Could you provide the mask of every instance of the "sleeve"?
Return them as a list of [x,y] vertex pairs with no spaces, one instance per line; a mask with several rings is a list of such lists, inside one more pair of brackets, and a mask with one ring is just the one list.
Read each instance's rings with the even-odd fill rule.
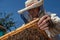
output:
[[60,18],[55,14],[51,14],[51,18],[54,23],[58,24],[59,23],[60,25]]
[[50,32],[53,34],[51,35],[55,35],[60,34],[60,18],[55,14],[51,14],[51,19],[54,24],[55,22],[55,26],[54,27],[50,29]]

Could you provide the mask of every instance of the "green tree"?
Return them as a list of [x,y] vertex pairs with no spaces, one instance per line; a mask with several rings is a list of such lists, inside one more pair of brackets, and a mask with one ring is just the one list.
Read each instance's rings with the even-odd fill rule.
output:
[[0,25],[1,25],[5,28],[7,29],[5,30],[10,30],[11,31],[10,27],[13,27],[15,24],[15,22],[14,22],[12,17],[10,17],[14,14],[10,13],[6,14],[8,13],[0,13],[1,16],[4,16],[2,17],[0,17]]

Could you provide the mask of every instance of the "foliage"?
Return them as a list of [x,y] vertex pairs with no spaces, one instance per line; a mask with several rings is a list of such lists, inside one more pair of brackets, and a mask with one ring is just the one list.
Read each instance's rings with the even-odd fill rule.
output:
[[7,13],[9,14],[5,13],[0,13],[0,14],[2,17],[0,19],[0,25],[4,26],[6,29],[11,31],[10,27],[14,26],[15,22],[14,23],[12,16],[11,18],[12,13]]

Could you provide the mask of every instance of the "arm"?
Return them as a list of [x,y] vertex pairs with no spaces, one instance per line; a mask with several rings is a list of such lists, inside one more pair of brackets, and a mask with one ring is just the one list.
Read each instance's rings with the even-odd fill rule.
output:
[[60,18],[55,14],[51,14],[51,18],[54,23],[59,24],[60,24]]
[[50,31],[52,35],[55,35],[60,34],[60,18],[55,14],[51,14],[51,18],[52,22],[56,25],[52,28],[50,28]]

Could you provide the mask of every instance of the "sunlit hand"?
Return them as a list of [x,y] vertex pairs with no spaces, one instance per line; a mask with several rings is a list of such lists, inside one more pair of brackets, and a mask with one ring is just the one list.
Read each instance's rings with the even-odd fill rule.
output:
[[48,21],[52,19],[47,15],[46,15],[41,18],[40,19],[38,23],[38,27],[42,30],[46,30],[50,28],[49,27],[48,25],[49,25]]

